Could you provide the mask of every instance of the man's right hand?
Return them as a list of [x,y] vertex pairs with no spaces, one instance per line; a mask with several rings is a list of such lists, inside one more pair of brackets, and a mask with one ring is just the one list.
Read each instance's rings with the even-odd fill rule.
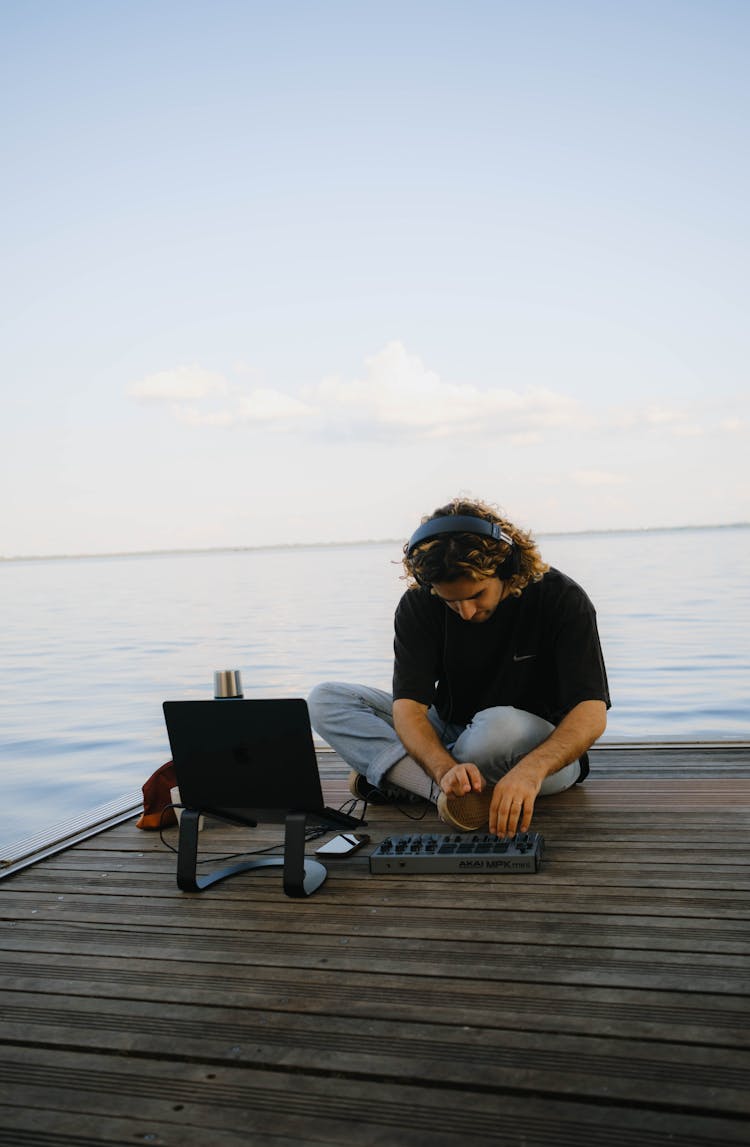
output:
[[475,763],[467,762],[465,763],[457,763],[447,770],[440,778],[439,784],[441,789],[444,793],[459,796],[465,795],[472,791],[481,792],[485,786],[485,780]]

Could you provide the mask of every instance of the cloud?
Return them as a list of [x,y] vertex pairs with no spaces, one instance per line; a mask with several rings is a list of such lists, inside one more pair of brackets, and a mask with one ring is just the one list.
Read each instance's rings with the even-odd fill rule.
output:
[[615,408],[603,414],[600,424],[601,429],[634,435],[645,434],[653,437],[696,438],[717,435],[739,434],[748,431],[748,421],[738,415],[737,411],[742,405],[742,400],[724,401],[724,408],[718,408],[712,403],[686,403],[680,406],[663,406],[650,404],[642,407]]
[[365,376],[347,381],[336,376],[327,378],[310,391],[310,398],[332,427],[370,436],[381,436],[406,433],[426,437],[441,437],[463,433],[483,433],[536,436],[540,430],[574,424],[582,418],[581,408],[573,399],[547,389],[535,388],[522,392],[506,388],[480,388],[470,384],[444,382],[437,373],[427,368],[419,357],[408,352],[401,342],[393,341],[365,362]]
[[307,404],[281,391],[260,387],[245,391],[221,375],[196,366],[180,367],[155,373],[131,384],[127,389],[128,395],[138,401],[169,403],[175,418],[182,423],[193,426],[229,427],[240,424],[252,423],[283,428],[302,417],[308,417],[314,412]]
[[678,437],[697,437],[703,435],[706,431],[706,426],[694,421],[694,414],[683,409],[679,409],[651,406],[646,409],[643,416],[645,422],[648,427],[664,431]]
[[[691,438],[710,434],[737,435],[748,430],[747,420],[738,417],[737,402],[719,410],[692,404],[599,407],[596,412],[565,393],[544,387],[517,389],[507,386],[483,387],[467,382],[448,382],[396,339],[366,360],[361,374],[351,379],[333,375],[292,392],[236,381],[194,365],[159,371],[129,385],[128,395],[139,402],[167,403],[175,419],[188,426],[225,428],[244,426],[284,432],[296,429],[325,440],[381,441],[489,438],[515,446],[534,446],[558,434]],[[580,470],[578,484],[613,485],[617,478],[602,471]]]
[[229,391],[229,384],[223,376],[196,366],[181,366],[173,369],[155,373],[131,384],[127,389],[128,395],[140,401],[177,402],[202,399],[225,394]]
[[235,391],[232,403],[218,410],[202,409],[192,406],[177,407],[176,414],[179,420],[193,426],[206,425],[224,427],[251,423],[284,427],[302,418],[309,418],[314,412],[310,406],[282,392],[264,388],[257,388],[245,394]]
[[429,438],[488,433],[525,443],[538,442],[544,430],[581,423],[583,411],[573,399],[548,389],[532,388],[523,392],[507,388],[481,388],[470,384],[445,382],[417,356],[409,353],[401,342],[393,341],[365,362],[363,377],[347,380],[334,375],[304,389],[300,398],[275,389],[259,387],[247,391],[220,375],[192,365],[154,373],[130,385],[128,396],[142,402],[168,402],[176,419],[190,426],[229,427],[244,424],[258,424],[268,428],[285,429],[305,423],[310,430],[332,437],[392,440],[399,436]]

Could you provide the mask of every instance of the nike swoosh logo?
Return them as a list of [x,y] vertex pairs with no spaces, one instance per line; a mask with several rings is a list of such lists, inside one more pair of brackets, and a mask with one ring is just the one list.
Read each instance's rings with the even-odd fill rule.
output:
[[513,658],[514,662],[518,662],[523,661],[535,658],[537,655],[534,653],[530,653],[532,654],[517,656],[519,655],[514,655]]

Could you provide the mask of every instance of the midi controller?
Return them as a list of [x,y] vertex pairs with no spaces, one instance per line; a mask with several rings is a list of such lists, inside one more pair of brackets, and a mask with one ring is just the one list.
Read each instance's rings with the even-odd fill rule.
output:
[[388,837],[370,854],[370,871],[377,874],[446,873],[487,873],[500,874],[533,873],[539,870],[544,849],[544,838],[540,833],[527,832],[504,838],[489,834],[416,834]]

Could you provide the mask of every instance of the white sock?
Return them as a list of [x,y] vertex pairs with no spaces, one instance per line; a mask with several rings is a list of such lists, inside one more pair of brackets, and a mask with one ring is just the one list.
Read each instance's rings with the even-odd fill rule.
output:
[[407,755],[402,758],[386,772],[384,779],[387,783],[392,783],[429,801],[436,804],[441,789],[437,784],[414,759]]

